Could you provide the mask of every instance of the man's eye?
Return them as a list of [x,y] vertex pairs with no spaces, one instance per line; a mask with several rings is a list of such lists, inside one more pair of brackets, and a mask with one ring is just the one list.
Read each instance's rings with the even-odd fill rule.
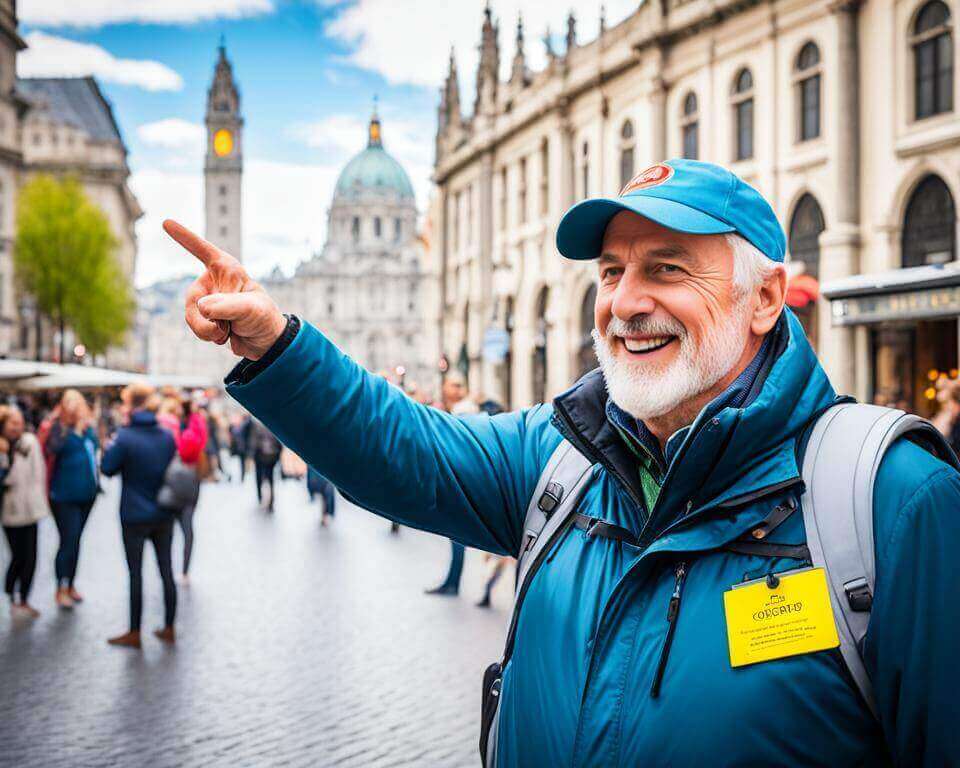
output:
[[668,274],[677,274],[682,273],[683,270],[678,266],[673,264],[664,263],[657,266],[655,271]]
[[606,280],[612,279],[617,277],[623,272],[622,268],[611,267],[604,269],[601,273],[601,279]]

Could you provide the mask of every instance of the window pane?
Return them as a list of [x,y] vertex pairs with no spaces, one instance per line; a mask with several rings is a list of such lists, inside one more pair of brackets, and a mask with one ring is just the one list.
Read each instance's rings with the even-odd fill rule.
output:
[[692,92],[685,97],[683,112],[685,116],[694,115],[697,111],[697,96]]
[[942,2],[935,0],[923,7],[918,15],[915,27],[915,34],[921,34],[925,32],[947,23],[950,18],[949,8]]
[[737,151],[736,156],[737,160],[747,159],[753,156],[753,99],[747,99],[736,106],[737,124]]
[[632,147],[622,150],[620,162],[620,187],[623,188],[630,180],[634,174],[634,151]]
[[808,140],[820,136],[820,76],[816,75],[801,81],[801,140]]
[[936,84],[936,107],[938,113],[952,110],[953,106],[953,47],[952,34],[942,34],[936,38],[936,57],[937,61]]
[[698,159],[698,122],[693,122],[683,126],[683,157],[689,159]]
[[934,114],[935,107],[934,98],[934,85],[933,78],[935,46],[933,40],[928,40],[918,45],[915,50],[916,90],[916,115],[918,119]]

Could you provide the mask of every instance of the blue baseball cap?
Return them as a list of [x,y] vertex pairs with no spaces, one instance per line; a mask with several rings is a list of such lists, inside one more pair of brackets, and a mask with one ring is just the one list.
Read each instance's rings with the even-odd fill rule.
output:
[[774,262],[783,262],[786,249],[784,233],[771,206],[759,192],[728,170],[715,164],[687,159],[672,159],[647,168],[628,182],[617,198],[591,198],[573,205],[561,219],[556,236],[557,248],[566,259],[589,260],[599,257],[605,231],[612,218],[621,211],[630,211],[672,230],[692,234],[738,233]]

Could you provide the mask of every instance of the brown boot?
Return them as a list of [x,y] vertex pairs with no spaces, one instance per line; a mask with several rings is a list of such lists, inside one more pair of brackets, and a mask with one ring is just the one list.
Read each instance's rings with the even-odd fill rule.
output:
[[130,631],[126,633],[112,638],[107,639],[108,644],[116,646],[127,647],[139,649],[141,648],[140,631]]
[[55,600],[58,607],[64,609],[72,609],[74,606],[74,602],[69,593],[69,590],[65,587],[59,587],[57,590]]
[[68,590],[69,597],[76,603],[82,603],[84,599],[82,595],[71,585]]
[[175,641],[175,632],[173,626],[167,626],[162,629],[155,630],[154,635],[163,642],[172,645]]

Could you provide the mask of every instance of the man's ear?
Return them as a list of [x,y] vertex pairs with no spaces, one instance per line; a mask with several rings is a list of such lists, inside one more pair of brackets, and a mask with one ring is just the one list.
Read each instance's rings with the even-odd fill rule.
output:
[[783,310],[786,295],[787,279],[785,268],[778,263],[758,289],[757,297],[751,321],[751,331],[758,336],[764,336],[774,327]]

